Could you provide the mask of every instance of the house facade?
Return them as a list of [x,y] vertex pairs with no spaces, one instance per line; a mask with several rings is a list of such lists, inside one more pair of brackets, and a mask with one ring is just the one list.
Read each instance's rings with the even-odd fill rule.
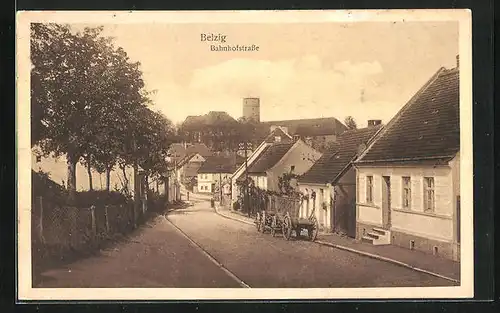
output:
[[321,152],[324,152],[326,147],[330,144],[337,141],[338,136],[348,129],[347,127],[334,117],[327,117],[325,118],[302,119],[294,120],[286,120],[261,122],[260,127],[267,129],[270,127],[276,127],[278,126],[286,129],[288,133],[294,138],[299,138],[315,149]]
[[357,175],[357,238],[377,244],[392,244],[433,254],[456,260],[460,259],[460,139],[459,112],[459,67],[450,70],[441,68],[397,114],[355,163]]
[[248,169],[248,175],[253,180],[255,185],[261,189],[279,192],[279,178],[285,173],[292,173],[297,175],[301,175],[310,169],[313,164],[321,157],[321,153],[317,151],[300,139],[294,142],[275,142],[268,146],[252,164]]
[[[31,154],[32,164],[32,168],[35,172],[42,171],[49,174],[50,178],[55,182],[66,187],[68,166],[66,157],[64,155],[59,157],[52,156],[44,156],[38,147],[34,147]],[[133,192],[134,180],[133,169],[130,165],[125,168],[125,173],[116,165],[110,173],[110,190],[126,190],[131,193]],[[90,189],[89,174],[88,169],[79,162],[76,165],[76,191],[85,191]],[[95,170],[91,168],[90,173],[92,180],[93,190],[106,190],[106,173],[99,173]]]
[[299,190],[305,197],[301,209],[300,216],[306,218],[312,214],[316,215],[321,231],[342,233],[351,237],[356,237],[356,174],[352,164],[358,154],[381,128],[380,122],[366,128],[346,131],[338,137],[338,144],[325,153],[306,173],[299,178]]
[[[246,162],[244,157],[242,163],[234,172],[231,177],[231,205],[238,200],[238,196],[240,195],[241,191],[237,183],[239,181],[244,180],[246,175],[251,176],[247,171],[260,157],[266,150],[269,146],[275,143],[288,143],[293,142],[293,138],[287,133],[286,129],[279,127],[271,127],[269,132],[267,136],[251,153],[246,156]],[[262,175],[257,175],[256,176],[254,172],[254,181],[257,180],[258,186],[266,186],[262,189],[267,189],[267,180],[262,177],[258,180],[258,176],[264,176]]]
[[235,154],[217,155],[205,158],[206,160],[198,171],[198,192],[203,193],[213,193],[220,192],[221,184],[224,185],[230,184],[231,176],[237,166],[241,165],[243,163],[243,159]]

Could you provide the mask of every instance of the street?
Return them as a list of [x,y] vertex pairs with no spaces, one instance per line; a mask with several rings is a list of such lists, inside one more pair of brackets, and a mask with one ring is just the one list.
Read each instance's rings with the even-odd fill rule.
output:
[[207,200],[191,195],[193,206],[180,210],[170,212],[167,217],[161,216],[137,232],[131,239],[101,253],[97,256],[81,260],[57,269],[50,270],[43,273],[40,284],[36,287],[172,287],[211,287],[234,288],[246,286],[253,288],[314,288],[416,286],[448,286],[454,283],[443,279],[354,253],[300,240],[285,241],[280,235],[274,238],[270,235],[258,233],[255,227],[222,217],[216,214]]

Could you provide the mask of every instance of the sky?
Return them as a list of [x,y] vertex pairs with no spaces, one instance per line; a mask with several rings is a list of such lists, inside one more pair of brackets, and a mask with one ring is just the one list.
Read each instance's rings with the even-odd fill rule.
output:
[[[186,23],[118,24],[105,24],[103,35],[113,37],[116,45],[124,48],[132,61],[140,61],[147,89],[155,91],[153,108],[159,110],[175,123],[181,122],[189,115],[199,115],[214,111],[225,111],[235,118],[242,116],[243,97],[260,97],[261,121],[324,117],[335,117],[342,121],[348,115],[353,116],[359,126],[366,126],[367,119],[381,119],[385,124],[440,67],[454,68],[458,51],[458,22],[365,22],[349,23],[329,22],[313,24],[190,24]],[[210,44],[233,45],[259,45],[259,51],[211,51]],[[226,35],[226,43],[201,41],[201,34]]]

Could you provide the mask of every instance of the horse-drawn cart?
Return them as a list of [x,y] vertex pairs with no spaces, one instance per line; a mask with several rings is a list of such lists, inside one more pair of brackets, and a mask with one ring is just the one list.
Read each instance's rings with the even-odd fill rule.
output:
[[264,233],[266,230],[270,230],[272,237],[276,236],[277,232],[281,231],[285,240],[290,240],[293,230],[298,238],[305,229],[307,232],[307,236],[309,240],[314,241],[317,236],[319,227],[318,222],[315,216],[314,208],[309,216],[304,218],[300,216],[301,201],[297,199],[278,198],[279,201],[273,203],[268,210],[263,210],[257,213],[257,216],[255,222],[257,230]]

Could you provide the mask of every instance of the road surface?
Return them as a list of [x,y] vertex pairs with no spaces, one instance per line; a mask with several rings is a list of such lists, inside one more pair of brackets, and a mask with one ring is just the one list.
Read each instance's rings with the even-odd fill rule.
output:
[[421,286],[446,286],[454,284],[447,280],[354,253],[299,240],[286,241],[280,236],[274,238],[270,235],[258,233],[255,227],[222,217],[215,213],[206,199],[195,195],[189,195],[194,206],[171,212],[166,217],[160,216],[149,225],[138,231],[128,240],[95,256],[44,272],[38,287],[129,287],[133,288],[148,287],[221,287],[234,288],[248,286],[252,288],[311,288]]

